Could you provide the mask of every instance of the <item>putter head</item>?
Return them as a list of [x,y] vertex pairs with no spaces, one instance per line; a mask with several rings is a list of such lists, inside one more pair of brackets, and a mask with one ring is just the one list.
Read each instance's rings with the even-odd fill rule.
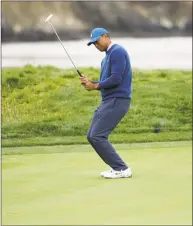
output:
[[51,14],[46,18],[45,22],[47,22],[52,18],[53,14]]

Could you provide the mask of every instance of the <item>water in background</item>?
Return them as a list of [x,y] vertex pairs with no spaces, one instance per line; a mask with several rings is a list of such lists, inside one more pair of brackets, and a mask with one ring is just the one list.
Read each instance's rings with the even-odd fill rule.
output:
[[[192,70],[192,37],[173,37],[171,38],[113,38],[113,42],[121,45],[127,49],[130,56],[132,67],[142,69],[181,69]],[[42,42],[12,43],[2,44],[2,67],[8,67],[23,66],[27,64],[38,65],[51,65],[62,68],[71,68],[72,65],[60,43],[58,41],[54,42]],[[98,51],[93,45],[89,47],[87,45],[87,40],[81,40],[79,41],[64,41],[63,43],[68,52],[75,63],[77,67],[86,67],[91,66],[96,67],[100,67],[101,61],[105,54]]]

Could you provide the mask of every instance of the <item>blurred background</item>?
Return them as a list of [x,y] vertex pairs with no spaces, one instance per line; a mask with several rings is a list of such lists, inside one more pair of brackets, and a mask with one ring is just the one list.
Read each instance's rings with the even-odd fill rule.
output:
[[163,2],[153,1],[147,2],[143,1],[123,2],[57,2],[32,1],[26,2],[2,2],[2,23],[1,33],[2,35],[2,66],[22,66],[26,64],[41,65],[51,65],[63,68],[70,68],[72,66],[50,25],[44,22],[49,14],[53,14],[51,21],[69,53],[72,57],[78,67],[93,66],[99,67],[101,59],[105,56],[98,52],[93,46],[87,47],[87,42],[90,37],[91,30],[96,27],[105,27],[109,32],[114,42],[123,45],[128,51],[130,55],[133,67],[140,68],[169,68],[192,69],[192,2],[187,1],[177,2]]

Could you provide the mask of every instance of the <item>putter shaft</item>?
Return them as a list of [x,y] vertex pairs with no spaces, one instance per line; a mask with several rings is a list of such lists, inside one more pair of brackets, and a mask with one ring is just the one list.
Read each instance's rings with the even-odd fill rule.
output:
[[70,56],[66,50],[62,42],[55,29],[51,22],[49,21],[53,15],[51,14],[46,18],[45,22],[49,23],[54,31],[56,35],[62,46],[70,60],[77,72],[80,77],[84,77],[83,76],[81,73],[76,67]]

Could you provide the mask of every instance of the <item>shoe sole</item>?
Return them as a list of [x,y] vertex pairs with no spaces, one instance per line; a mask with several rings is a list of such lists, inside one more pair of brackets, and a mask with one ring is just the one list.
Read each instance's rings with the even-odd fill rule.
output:
[[113,177],[115,178],[110,177],[106,177],[102,176],[103,177],[106,179],[117,179],[128,178],[132,178],[132,175],[131,175],[127,177]]

